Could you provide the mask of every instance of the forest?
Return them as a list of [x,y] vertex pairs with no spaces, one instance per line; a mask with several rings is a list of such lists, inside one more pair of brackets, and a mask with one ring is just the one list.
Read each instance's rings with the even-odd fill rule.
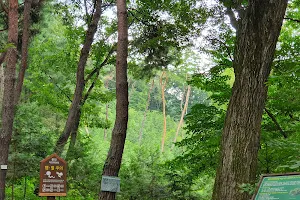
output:
[[[46,199],[87,200],[249,200],[256,192],[262,174],[300,173],[300,0],[82,0],[0,0],[0,111],[1,115],[0,132],[0,200],[29,200]],[[48,197],[39,197],[40,185],[40,162],[54,152],[67,162],[66,196]],[[120,192],[104,190],[101,183],[104,177],[120,178]]]

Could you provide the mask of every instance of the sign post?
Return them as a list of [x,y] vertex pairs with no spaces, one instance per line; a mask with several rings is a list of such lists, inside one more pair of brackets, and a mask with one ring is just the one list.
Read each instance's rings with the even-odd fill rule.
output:
[[65,161],[56,154],[53,154],[41,161],[40,166],[40,177],[39,192],[39,196],[47,196],[47,200],[55,200],[55,196],[66,196],[66,184],[67,180],[66,177],[67,169],[67,165],[66,161]]
[[253,200],[286,200],[300,200],[300,173],[288,173],[286,174],[274,174],[262,175],[258,188],[252,199]]

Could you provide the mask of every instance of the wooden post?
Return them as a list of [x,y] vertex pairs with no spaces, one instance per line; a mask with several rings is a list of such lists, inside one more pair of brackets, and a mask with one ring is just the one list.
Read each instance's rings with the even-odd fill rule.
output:
[[48,195],[47,200],[55,200],[56,199],[55,196],[49,196]]

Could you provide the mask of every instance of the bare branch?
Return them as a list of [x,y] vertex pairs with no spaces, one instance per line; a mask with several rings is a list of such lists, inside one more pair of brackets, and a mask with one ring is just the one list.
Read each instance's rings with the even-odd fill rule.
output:
[[0,32],[2,32],[8,30],[8,26],[7,28],[3,29],[0,30]]
[[274,123],[277,128],[286,140],[287,136],[288,137],[287,135],[283,130],[277,121],[274,115],[266,108],[264,108],[265,111]]
[[4,3],[3,0],[0,0],[0,3],[1,7],[6,14],[8,14],[8,9]]
[[226,43],[221,40],[217,38],[213,38],[209,40],[213,41],[211,42],[216,41],[218,42],[226,48],[226,51],[227,55],[232,62],[234,59],[232,55],[232,53],[230,49]]
[[0,67],[1,65],[4,61],[6,56],[6,52],[3,52],[0,56]]
[[296,19],[288,17],[284,17],[285,20],[289,20],[295,22],[300,23],[300,20],[298,19]]
[[100,73],[100,67],[99,70],[98,70],[94,79],[92,83],[87,92],[83,98],[81,105],[85,105],[84,104],[91,93],[95,85],[96,81],[97,80]]
[[289,117],[293,120],[300,122],[300,120],[295,118],[292,114],[289,114]]
[[226,9],[226,13],[229,17],[230,18],[230,22],[234,29],[235,27],[236,31],[238,27],[238,22],[232,9],[228,7]]
[[133,10],[128,10],[128,14],[129,12],[137,21],[142,23],[144,25],[149,26],[150,25],[149,22],[146,21],[137,17],[132,11]]
[[49,78],[50,78],[52,83],[61,91],[61,93],[65,95],[72,104],[72,99],[67,95],[69,94],[67,94],[62,90],[64,89],[61,89],[59,85],[56,84],[51,76],[49,74]]

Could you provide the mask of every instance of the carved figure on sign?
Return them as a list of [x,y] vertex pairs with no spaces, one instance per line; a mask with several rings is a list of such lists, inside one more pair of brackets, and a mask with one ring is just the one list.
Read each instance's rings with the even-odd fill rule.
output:
[[62,179],[63,173],[62,172],[56,172],[56,173],[60,179],[61,177]]
[[51,175],[51,171],[46,171],[46,174],[44,174],[48,176],[48,178],[54,178],[56,177]]

